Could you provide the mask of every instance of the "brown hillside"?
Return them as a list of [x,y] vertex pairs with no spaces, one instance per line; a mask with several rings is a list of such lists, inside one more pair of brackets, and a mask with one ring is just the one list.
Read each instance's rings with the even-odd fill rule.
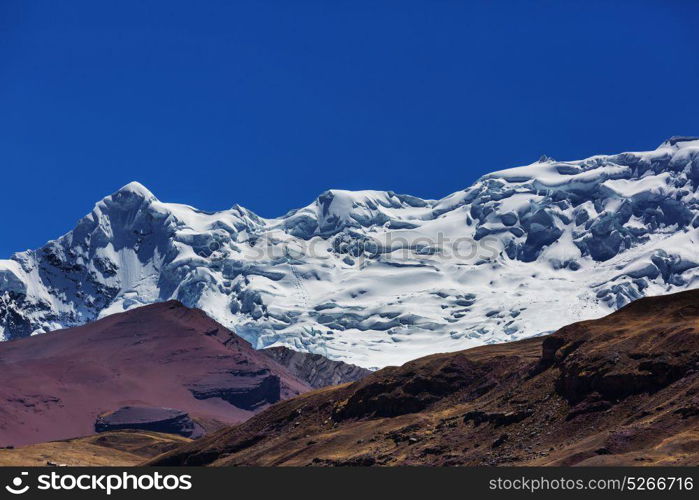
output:
[[358,382],[312,392],[275,405],[246,422],[185,445],[150,462],[159,465],[530,465],[699,464],[699,290],[666,296],[642,299],[604,318],[568,325],[550,336],[422,358],[399,367],[381,370]]
[[229,424],[243,421],[273,403],[309,390],[310,386],[266,355],[253,349],[247,342],[208,317],[200,310],[190,309],[175,300],[142,307],[108,317],[87,325],[0,344],[0,446],[16,446],[94,434],[96,418],[125,406],[170,408],[187,412],[191,417],[224,422]]

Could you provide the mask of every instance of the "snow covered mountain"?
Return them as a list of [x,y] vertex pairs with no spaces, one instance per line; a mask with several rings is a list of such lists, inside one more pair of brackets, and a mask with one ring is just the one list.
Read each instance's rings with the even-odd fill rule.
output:
[[260,348],[281,345],[368,367],[400,363],[429,353],[459,350],[481,344],[514,340],[551,331],[574,321],[602,316],[638,297],[697,287],[699,276],[699,192],[699,138],[672,137],[654,151],[592,157],[584,160],[560,162],[544,157],[534,164],[485,175],[472,186],[437,201],[378,191],[327,191],[309,205],[275,219],[264,219],[239,206],[211,214],[185,205],[161,202],[142,185],[133,182],[101,201],[71,232],[39,249],[16,254],[0,262],[0,335],[7,340],[80,324],[141,305],[173,299],[201,309]]

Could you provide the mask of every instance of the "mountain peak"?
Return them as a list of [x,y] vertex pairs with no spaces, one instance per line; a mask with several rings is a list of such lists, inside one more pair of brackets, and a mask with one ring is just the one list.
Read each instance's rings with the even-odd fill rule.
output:
[[136,181],[132,181],[121,188],[115,192],[112,196],[123,195],[132,196],[136,196],[143,199],[150,200],[157,200],[153,193],[140,183]]
[[681,143],[685,143],[696,142],[696,145],[699,146],[699,137],[689,136],[672,136],[661,144],[658,149],[666,147],[675,147],[675,146],[680,148],[685,146],[689,146],[689,144],[678,144]]

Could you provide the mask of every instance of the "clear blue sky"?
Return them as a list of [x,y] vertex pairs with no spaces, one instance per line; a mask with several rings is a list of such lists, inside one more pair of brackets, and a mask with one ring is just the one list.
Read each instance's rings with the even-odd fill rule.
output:
[[262,215],[274,216],[306,204],[326,188],[387,189],[435,199],[467,186],[485,172],[535,161],[543,152],[558,159],[576,159],[598,153],[652,149],[670,135],[699,135],[699,1],[683,1],[426,1],[210,1],[1,0],[0,13],[0,259],[18,250],[36,247],[66,231],[100,199],[133,179],[144,183],[162,200],[187,203],[206,210],[224,209],[238,203]]

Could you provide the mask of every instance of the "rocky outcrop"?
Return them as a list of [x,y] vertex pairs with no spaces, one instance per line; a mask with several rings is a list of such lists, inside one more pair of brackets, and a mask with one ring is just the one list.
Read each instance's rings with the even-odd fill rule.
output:
[[519,422],[523,420],[532,414],[532,410],[520,410],[522,411],[499,412],[489,413],[482,411],[471,411],[464,415],[464,422],[473,422],[476,427],[482,423],[492,423],[496,426],[504,426]]
[[359,380],[372,373],[370,370],[354,365],[338,361],[333,361],[323,355],[298,352],[285,347],[272,347],[261,351],[288,369],[295,375],[315,388],[338,385]]
[[204,435],[203,427],[191,419],[187,413],[176,409],[133,406],[126,406],[98,417],[95,423],[95,431],[99,433],[128,429],[152,431],[169,434],[174,434],[192,439],[196,439]]
[[275,403],[281,399],[281,386],[279,376],[272,374],[266,369],[255,371],[241,370],[229,371],[209,375],[188,387],[196,399],[203,400],[214,398],[218,398],[240,408],[252,411],[264,406]]
[[387,368],[355,384],[352,394],[346,401],[334,406],[333,419],[340,421],[357,418],[378,417],[393,417],[421,411],[438,401],[458,392],[464,397],[474,398],[486,393],[496,384],[500,369],[488,363],[476,363],[467,357],[457,355],[431,363],[425,363],[423,359],[408,363],[400,368]]

